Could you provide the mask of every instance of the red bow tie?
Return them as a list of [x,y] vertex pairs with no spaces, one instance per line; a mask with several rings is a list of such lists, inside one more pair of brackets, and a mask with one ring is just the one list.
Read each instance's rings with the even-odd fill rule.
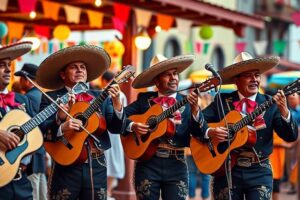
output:
[[[158,97],[157,97],[153,99],[153,103],[154,102],[162,106],[163,107],[169,108],[170,107],[176,103],[176,99],[172,97],[162,96]],[[181,114],[178,109],[174,114],[174,118],[176,123],[179,124],[181,123]]]
[[[257,106],[257,104],[256,102],[246,98],[243,98],[242,100],[234,102],[233,105],[235,106],[235,110],[242,112],[242,107],[245,102],[246,104],[246,112],[249,113],[253,112]],[[262,128],[266,126],[264,119],[261,114],[260,116],[257,116],[253,124],[257,129]]]
[[256,108],[257,104],[256,102],[251,100],[247,98],[243,98],[242,100],[234,102],[233,105],[235,106],[235,110],[240,111],[238,112],[242,112],[242,107],[245,102],[246,104],[246,112],[249,113],[254,112],[252,111]]
[[153,103],[154,102],[161,105],[166,107],[170,107],[176,103],[176,99],[172,97],[162,96],[158,97],[157,97],[153,99]]
[[80,93],[82,94],[77,94],[76,97],[76,101],[91,102],[89,101],[93,100],[94,97],[90,95],[87,93]]
[[15,101],[15,94],[14,92],[10,92],[6,94],[1,93],[0,96],[0,107],[2,108],[6,108],[6,106],[15,107],[15,106],[19,106],[20,104],[16,102]]

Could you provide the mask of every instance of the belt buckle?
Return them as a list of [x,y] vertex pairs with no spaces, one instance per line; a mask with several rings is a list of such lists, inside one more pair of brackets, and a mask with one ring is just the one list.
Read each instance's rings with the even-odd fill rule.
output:
[[237,160],[237,165],[241,167],[250,167],[251,165],[251,159],[249,158],[239,157]]
[[21,170],[23,169],[19,168],[17,173],[14,179],[13,180],[13,181],[17,181],[21,179],[22,177],[22,171]]
[[157,150],[156,153],[157,158],[158,157],[165,158],[169,158],[170,154],[170,152],[168,151],[163,151]]

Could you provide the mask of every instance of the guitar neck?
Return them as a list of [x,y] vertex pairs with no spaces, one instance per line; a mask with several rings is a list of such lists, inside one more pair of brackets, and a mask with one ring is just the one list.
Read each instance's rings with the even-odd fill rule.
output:
[[112,84],[115,84],[115,81],[112,81],[103,91],[92,103],[84,112],[83,115],[86,119],[89,119],[92,114],[98,110],[101,105],[102,105],[105,100],[109,95],[108,89],[109,89]]
[[[52,115],[58,110],[58,106],[54,103],[53,103],[48,106],[42,111],[40,112],[28,121],[21,126],[20,129],[21,129],[23,133],[27,134],[28,133],[39,125]],[[60,102],[64,104],[67,102],[68,102],[69,94],[69,92],[61,97],[60,98]]]
[[251,113],[247,114],[246,116],[236,123],[234,124],[233,129],[236,133],[237,132],[245,126],[251,124],[251,123],[254,119],[260,115],[269,108],[275,103],[275,100],[273,98],[265,102],[258,107]]
[[173,113],[177,110],[183,106],[188,102],[187,97],[184,98],[184,99],[178,102],[177,102],[172,106],[161,113],[161,114],[157,116],[157,121],[158,123],[171,116],[172,116]]

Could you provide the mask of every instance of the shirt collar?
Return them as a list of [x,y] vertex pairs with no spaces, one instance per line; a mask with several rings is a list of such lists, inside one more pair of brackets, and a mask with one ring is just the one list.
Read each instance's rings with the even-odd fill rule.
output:
[[[174,93],[171,94],[170,96],[169,94],[168,97],[172,97],[176,99],[177,93],[178,92]],[[164,95],[159,92],[158,93],[158,97],[165,96],[166,96],[168,95]]]
[[2,91],[0,91],[0,93],[4,94],[8,94],[8,89],[6,88]]
[[[253,101],[255,101],[257,94],[257,93],[249,97],[247,97],[247,98]],[[242,100],[244,98],[245,98],[238,90],[239,99]]]

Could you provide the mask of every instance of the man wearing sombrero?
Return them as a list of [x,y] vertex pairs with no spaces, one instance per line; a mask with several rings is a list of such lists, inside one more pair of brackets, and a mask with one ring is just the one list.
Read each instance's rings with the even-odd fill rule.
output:
[[[111,59],[104,49],[91,45],[84,45],[82,46],[74,46],[63,49],[49,56],[41,63],[37,72],[36,80],[42,87],[56,91],[47,92],[54,100],[63,95],[78,82],[89,82],[97,78],[107,70],[111,63]],[[108,133],[106,129],[101,135],[97,137],[100,143],[95,143],[94,138],[88,138],[84,147],[89,153],[91,159],[87,159],[84,163],[76,164],[65,166],[55,163],[52,168],[52,173],[49,178],[49,191],[50,199],[67,199],[71,200],[80,199],[106,199],[106,167],[104,151],[111,147]],[[122,105],[119,99],[120,90],[118,85],[114,84],[107,90],[111,97],[107,98],[97,112],[105,117],[107,129],[111,132],[116,133],[121,133],[124,126],[125,118],[122,109]],[[46,140],[57,141],[64,132],[70,130],[79,130],[82,123],[79,119],[71,120],[66,120],[67,115],[59,109],[56,115],[45,122],[41,127],[44,132]],[[87,90],[89,92],[76,96],[76,100],[81,101],[90,102],[100,95],[102,91],[96,90]],[[43,95],[41,103],[41,110],[52,102]],[[74,95],[64,107],[67,111],[75,101]]]
[[[18,93],[8,91],[7,86],[9,85],[11,77],[11,62],[17,58],[25,54],[31,50],[32,44],[31,42],[23,42],[19,43],[16,43],[0,48],[0,120],[4,117],[7,112],[13,109],[21,109],[26,112],[32,117],[35,114],[31,106],[28,98]],[[32,187],[30,182],[27,178],[27,167],[30,162],[31,156],[25,156],[22,160],[17,174],[15,178],[8,184],[0,188],[0,199],[32,199]],[[0,146],[8,150],[14,149],[20,143],[20,138],[15,134],[11,132],[3,130],[0,130]],[[7,173],[11,173],[8,170]]]
[[[204,121],[198,105],[198,98],[197,93],[193,92],[187,96],[189,103],[174,113],[174,119],[176,123],[176,131],[174,136],[170,138],[163,137],[159,138],[159,144],[155,154],[150,160],[144,161],[137,161],[135,169],[134,179],[136,194],[138,199],[149,200],[158,200],[161,194],[163,200],[182,200],[186,199],[188,192],[188,176],[187,167],[184,154],[184,148],[189,146],[190,134],[199,135],[207,129],[207,125]],[[191,65],[194,61],[195,57],[192,55],[187,55],[179,56],[168,59],[161,55],[157,55],[152,60],[149,68],[136,77],[132,84],[133,88],[143,88],[155,85],[158,91],[156,92],[147,92],[139,94],[137,100],[125,108],[126,116],[145,113],[152,105],[159,104],[165,109],[173,105],[174,103],[182,100],[184,96],[176,92],[179,81],[179,74]],[[146,134],[149,130],[149,126],[144,124],[131,121],[126,129],[129,132],[135,132],[138,136]]]
[[[276,103],[274,104],[261,115],[254,120],[253,125],[256,130],[257,140],[253,148],[244,146],[234,151],[237,155],[236,164],[232,170],[232,189],[231,193],[232,199],[248,199],[252,200],[263,199],[271,199],[273,185],[272,170],[268,158],[272,151],[273,147],[273,130],[284,140],[288,142],[296,141],[298,135],[297,130],[297,126],[290,113],[283,91],[279,90],[273,98]],[[265,58],[253,58],[249,53],[243,52],[235,58],[233,64],[221,70],[220,74],[224,84],[235,84],[238,90],[228,94],[221,94],[222,103],[224,106],[225,115],[232,110],[236,110],[244,114],[251,113],[258,106],[272,98],[272,97],[259,93],[259,89],[261,78],[261,74],[270,69],[278,65],[279,61],[278,57],[273,56]],[[215,176],[213,182],[213,195],[216,200],[229,198],[228,185],[226,176]],[[221,109],[217,99],[203,111],[204,117],[208,123],[213,122],[219,122],[224,116],[218,113],[218,109]],[[211,140],[226,141],[227,133],[220,132],[228,129],[222,127],[210,128],[207,134],[203,137]]]

